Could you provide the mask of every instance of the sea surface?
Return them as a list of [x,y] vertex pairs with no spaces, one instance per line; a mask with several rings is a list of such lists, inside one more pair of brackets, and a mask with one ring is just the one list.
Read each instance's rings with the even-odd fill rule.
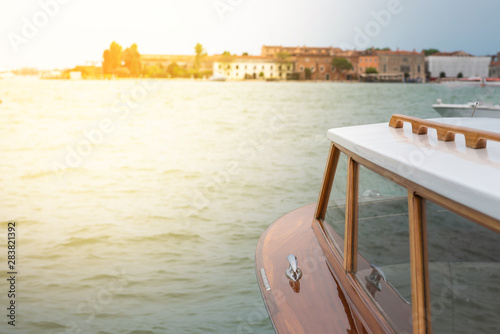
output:
[[[282,82],[225,82],[152,80],[74,81],[17,78],[0,81],[0,275],[0,333],[10,332],[6,308],[10,306],[8,272],[15,271],[16,331],[24,333],[274,333],[262,301],[254,271],[254,253],[259,237],[269,224],[287,212],[317,200],[329,146],[326,136],[328,128],[387,121],[394,112],[421,117],[439,117],[431,106],[438,97],[445,103],[463,103],[478,100],[499,101],[499,91],[483,88],[451,88],[433,84],[389,84]],[[16,261],[14,270],[7,268],[7,224],[16,221]]]

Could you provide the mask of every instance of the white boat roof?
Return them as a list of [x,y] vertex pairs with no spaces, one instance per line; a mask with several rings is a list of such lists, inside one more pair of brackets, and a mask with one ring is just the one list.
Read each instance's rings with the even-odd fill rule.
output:
[[[428,134],[422,135],[413,134],[411,130],[411,124],[405,122],[403,128],[393,128],[385,123],[329,129],[328,138],[335,143],[364,158],[390,171],[443,196],[494,218],[500,221],[500,143],[488,139],[486,148],[478,149],[466,148],[464,135],[457,134],[455,140],[450,142],[438,141],[436,130],[429,128]],[[434,118],[432,121],[500,133],[500,119],[490,118]]]

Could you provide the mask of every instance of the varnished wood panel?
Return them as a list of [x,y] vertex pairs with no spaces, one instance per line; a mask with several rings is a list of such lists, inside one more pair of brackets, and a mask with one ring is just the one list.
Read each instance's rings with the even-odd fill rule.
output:
[[347,272],[355,272],[357,269],[358,224],[358,200],[359,166],[352,158],[349,158],[348,163],[347,180],[346,199],[345,222],[345,226],[344,269]]
[[325,169],[322,185],[319,196],[315,216],[318,219],[324,219],[326,213],[332,186],[339,159],[340,151],[331,143],[327,163]]
[[[331,273],[324,255],[314,233],[310,223],[314,220],[315,205],[311,205],[294,211],[279,219],[264,232],[259,241],[256,253],[256,272],[260,289],[267,306],[269,314],[278,333],[358,333],[350,309],[345,307],[346,300],[344,294],[339,294],[340,288]],[[297,257],[299,267],[303,273],[302,277],[297,284],[291,284],[285,273],[288,266],[287,257],[291,253]],[[267,291],[264,287],[260,271],[264,267],[271,290]]]
[[428,265],[425,209],[425,205],[422,198],[409,191],[408,196],[409,222],[411,269],[412,311],[413,325],[413,333],[418,334],[425,334],[432,333],[431,328],[430,305],[430,294]]
[[351,273],[344,272],[343,264],[343,260],[332,244],[328,239],[326,235],[323,227],[319,221],[315,220],[313,223],[313,228],[319,243],[323,251],[335,277],[340,287],[344,293],[358,322],[363,324],[363,328],[369,333],[396,333],[390,325],[374,304],[359,285]]
[[485,148],[488,140],[500,142],[500,134],[493,132],[475,129],[461,126],[451,125],[404,115],[398,114],[393,114],[389,123],[389,126],[396,128],[402,128],[405,121],[412,125],[412,132],[416,134],[427,134],[428,128],[436,129],[438,138],[438,140],[445,141],[454,141],[456,133],[464,135],[466,144],[467,147],[476,149]]

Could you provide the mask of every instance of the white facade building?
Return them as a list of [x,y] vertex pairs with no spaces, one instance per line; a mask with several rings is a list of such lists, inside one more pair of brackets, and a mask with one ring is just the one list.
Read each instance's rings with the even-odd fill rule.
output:
[[213,72],[214,76],[223,76],[230,80],[259,79],[267,79],[286,80],[288,73],[294,73],[294,66],[293,62],[280,62],[273,58],[245,56],[247,57],[238,57],[226,62],[220,61],[213,62]]
[[430,75],[431,78],[439,78],[442,72],[445,74],[445,77],[457,77],[461,73],[464,78],[469,77],[488,77],[488,70],[491,59],[489,56],[474,56],[461,52],[454,52],[456,53],[442,54],[437,54],[425,57],[427,71]]

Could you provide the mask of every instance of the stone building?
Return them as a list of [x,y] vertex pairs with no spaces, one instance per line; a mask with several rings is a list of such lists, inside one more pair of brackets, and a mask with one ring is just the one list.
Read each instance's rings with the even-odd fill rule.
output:
[[489,67],[489,77],[496,78],[500,78],[500,52],[498,52],[497,55],[492,57]]
[[402,76],[406,82],[426,82],[425,63],[425,54],[414,51],[404,51],[399,49],[395,51],[388,50],[381,51],[377,50],[376,53],[378,56],[379,76],[394,77],[396,78]]
[[[313,80],[328,81],[349,79],[355,79],[358,68],[358,60],[359,52],[355,51],[343,51],[339,48],[327,47],[304,47],[263,46],[261,52],[262,57],[271,57],[278,59],[284,55],[289,56],[288,60],[294,63],[295,67],[295,72],[292,78],[304,80]],[[336,73],[336,69],[332,67],[332,59],[335,57],[342,57],[348,59],[354,67],[353,70],[342,73]]]
[[343,51],[339,48],[327,47],[311,47],[301,46],[294,47],[272,46],[267,46],[263,45],[261,51],[261,56],[270,57],[275,57],[279,53],[287,53],[292,56],[306,55],[332,56],[336,55],[337,53]]

